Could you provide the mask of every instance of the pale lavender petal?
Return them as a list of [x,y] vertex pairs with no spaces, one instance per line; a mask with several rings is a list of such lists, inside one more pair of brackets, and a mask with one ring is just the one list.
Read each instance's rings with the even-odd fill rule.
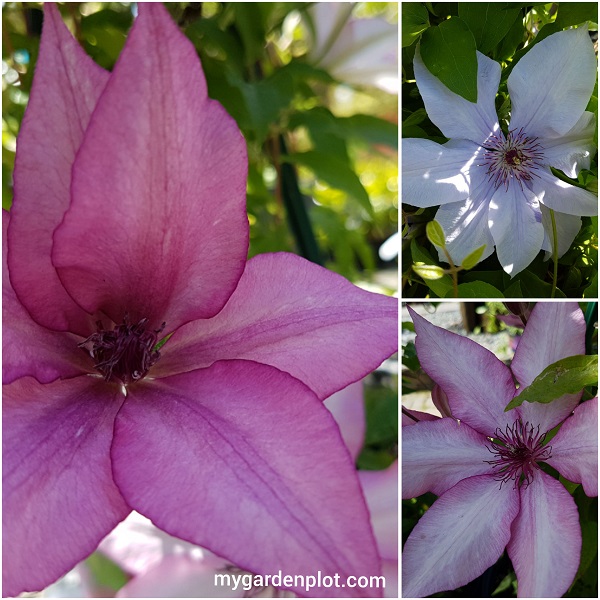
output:
[[430,491],[439,496],[460,481],[472,476],[486,474],[492,472],[491,466],[485,462],[493,459],[486,446],[487,438],[464,423],[450,418],[445,418],[432,422],[421,422],[403,429],[402,446],[402,490],[403,498],[413,498]]
[[[582,312],[577,303],[564,303],[538,302],[532,311],[512,361],[511,369],[523,389],[531,384],[536,377],[548,366],[561,359],[571,356],[585,354],[585,320]],[[523,420],[539,426],[542,432],[548,431],[562,421],[577,405],[581,397],[581,393],[564,396],[548,404],[524,402],[518,410]]]
[[242,273],[247,255],[248,229],[245,201],[247,160],[245,143],[234,121],[217,102],[208,99],[204,76],[194,47],[179,30],[160,3],[143,3],[109,83],[96,109],[73,168],[72,203],[54,237],[53,261],[68,292],[89,312],[103,311],[119,324],[127,313],[132,323],[147,317],[154,328],[166,321],[165,333],[193,319],[211,317],[224,306]]
[[44,384],[59,378],[73,377],[94,367],[89,358],[77,345],[81,339],[69,333],[51,331],[34,322],[16,296],[10,282],[6,260],[7,255],[6,242],[6,231],[10,214],[3,210],[3,273],[2,278],[3,290],[2,294],[3,334],[2,338],[3,350],[2,370],[3,376],[3,383],[7,384],[23,376],[32,376]]
[[598,214],[598,197],[590,191],[570,184],[557,178],[548,169],[543,169],[536,172],[538,176],[532,182],[532,188],[541,203],[550,208],[556,211],[572,215],[581,216],[593,216]]
[[502,427],[514,421],[513,410],[505,414],[504,409],[514,395],[515,388],[510,370],[497,358],[491,352],[469,339],[437,327],[428,322],[409,307],[417,335],[415,343],[421,365],[431,378],[442,387],[448,398],[451,410],[455,418],[460,420],[484,435],[492,435],[497,427]]
[[510,539],[510,527],[519,510],[519,493],[511,486],[507,485],[499,489],[499,483],[491,476],[482,475],[463,480],[442,495],[427,511],[412,531],[404,547],[403,556],[402,597],[424,597],[440,591],[451,590],[466,584],[480,575],[498,560]]
[[429,117],[434,124],[441,130],[445,137],[450,138],[471,140],[480,146],[492,134],[499,130],[499,125],[495,105],[495,101],[501,74],[500,64],[477,52],[478,69],[477,80],[478,94],[477,103],[473,103],[452,92],[436,77],[429,72],[421,58],[419,48],[417,48],[414,61],[414,69],[417,85]]
[[564,135],[540,140],[544,150],[544,160],[545,164],[561,170],[569,177],[576,178],[580,170],[589,168],[594,149],[594,135],[596,124],[596,119],[593,113],[585,111],[580,119],[572,129]]
[[39,54],[30,98],[18,139],[18,149],[15,162],[14,179],[15,192],[8,235],[9,243],[9,262],[11,282],[19,298],[36,322],[52,329],[86,333],[85,315],[65,291],[51,262],[52,233],[61,221],[70,201],[71,168],[93,110],[110,75],[92,61],[69,33],[55,5],[47,2]]
[[443,145],[424,139],[407,139],[402,141],[402,179],[403,183],[402,194],[403,202],[419,207],[426,207],[463,201],[469,197],[472,173],[478,160],[481,160],[482,149],[472,142],[464,140],[453,140]]
[[578,568],[581,548],[581,533],[577,508],[573,499],[562,484],[542,471],[538,471],[529,486],[520,488],[520,511],[512,526],[511,537],[507,550],[517,576],[518,588],[518,597],[535,597],[560,598],[567,591],[573,580]]
[[[581,229],[581,217],[555,212],[554,217],[557,232],[558,246],[558,256],[561,257],[570,247],[573,241]],[[552,220],[550,214],[550,210],[542,204],[540,204],[544,229],[544,241],[542,245],[542,249],[547,251],[546,259],[551,257],[553,241],[553,235]]]
[[554,467],[567,479],[574,482],[581,483],[585,492],[589,496],[598,496],[598,398],[596,397],[581,404],[576,408],[573,415],[566,420],[557,434],[550,442],[552,449],[552,457],[544,461]]
[[514,276],[527,267],[541,250],[544,237],[544,231],[538,199],[534,193],[525,186],[519,186],[516,181],[511,181],[507,188],[503,186],[499,187],[494,194],[489,206],[489,225],[491,233],[495,242],[498,258],[503,268],[509,275]]
[[43,385],[31,378],[22,378],[3,388],[3,594],[13,597],[22,592],[41,590],[63,575],[93,551],[105,535],[131,511],[113,483],[110,458],[114,419],[123,399],[117,386],[110,385],[98,378],[84,376]]
[[331,413],[339,426],[342,437],[350,453],[355,460],[360,453],[363,446],[366,427],[366,420],[364,399],[363,382],[359,381],[332,395],[324,401],[324,405]]
[[529,136],[548,137],[567,134],[577,123],[584,112],[594,88],[597,67],[593,45],[586,27],[564,31],[553,34],[532,47],[526,55],[522,57],[509,75],[507,85],[512,104],[510,128],[518,130],[522,127]]
[[437,384],[435,384],[432,390],[431,394],[433,403],[443,417],[448,417],[452,418],[452,415],[447,396],[441,387]]
[[420,411],[406,408],[403,405],[402,410],[402,427],[409,426],[413,425],[421,421],[436,421],[440,419],[440,417],[432,414]]
[[[130,505],[172,535],[207,548],[243,569],[257,573],[308,573],[368,575],[379,572],[378,556],[368,514],[354,466],[331,414],[305,385],[277,369],[248,361],[221,361],[208,368],[133,386],[117,418],[112,453],[114,478]],[[313,593],[329,596],[336,590],[320,588]]]
[[215,318],[193,322],[177,331],[163,348],[163,357],[153,370],[154,376],[165,376],[208,366],[220,359],[246,359],[271,365],[289,373],[306,384],[322,399],[365,376],[398,349],[397,299],[367,292],[351,284],[344,278],[292,254],[278,253],[259,255],[249,261],[240,283],[224,309]]

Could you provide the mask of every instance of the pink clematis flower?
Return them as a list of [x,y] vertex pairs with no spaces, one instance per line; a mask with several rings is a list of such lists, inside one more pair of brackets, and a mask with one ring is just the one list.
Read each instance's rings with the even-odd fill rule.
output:
[[[93,551],[102,539],[134,509],[174,536],[202,546],[250,572],[358,575],[380,574],[380,562],[360,484],[335,422],[320,401],[371,371],[397,348],[397,301],[360,290],[342,278],[291,254],[261,255],[247,262],[248,224],[245,211],[246,149],[238,127],[219,104],[209,99],[197,54],[160,4],[143,3],[121,56],[111,75],[94,64],[69,34],[56,8],[48,4],[33,89],[18,142],[13,209],[3,215],[4,247],[4,396],[3,421],[4,595],[45,588]],[[316,589],[316,595],[336,594],[330,589]]]
[[[475,342],[434,326],[411,310],[416,333],[416,347],[423,369],[445,390],[453,417],[419,422],[403,428],[403,497],[412,498],[431,491],[439,497],[414,528],[405,544],[403,559],[403,596],[420,597],[459,587],[476,578],[497,561],[506,547],[517,576],[519,597],[561,597],[569,587],[580,563],[581,533],[576,503],[563,485],[540,469],[539,461],[546,462],[571,481],[581,483],[587,496],[597,496],[597,397],[578,405],[581,394],[567,395],[549,404],[527,403],[505,413],[504,409],[516,393],[513,376],[525,389],[546,366],[565,357],[584,353],[585,321],[577,303],[538,303],[532,311],[510,368]],[[549,444],[544,444],[546,433],[562,422],[562,427]]]

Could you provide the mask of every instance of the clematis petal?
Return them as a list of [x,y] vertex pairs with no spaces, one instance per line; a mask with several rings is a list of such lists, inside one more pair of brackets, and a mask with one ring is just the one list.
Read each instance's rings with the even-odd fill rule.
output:
[[595,115],[586,110],[574,127],[564,135],[545,139],[541,142],[544,149],[544,158],[545,164],[561,170],[569,177],[576,178],[580,170],[589,168],[594,148],[593,140],[596,124]]
[[64,574],[94,550],[105,535],[131,511],[113,483],[109,454],[112,438],[114,419],[122,400],[117,385],[112,391],[101,379],[84,376],[43,385],[31,378],[21,378],[3,389],[3,594],[9,596],[42,589]]
[[[594,88],[597,65],[593,46],[586,27],[555,33],[536,44],[521,58],[508,77],[507,85],[512,104],[510,128],[518,130],[522,127],[529,136],[548,137],[567,134],[579,121],[588,103]],[[558,80],[562,85],[555,85]]]
[[513,410],[505,414],[504,409],[514,395],[515,389],[510,369],[489,351],[473,341],[467,338],[434,326],[408,307],[417,335],[415,343],[421,366],[434,381],[441,386],[448,398],[453,416],[484,435],[491,435],[498,427],[502,427],[514,421]]
[[533,190],[540,201],[546,206],[556,211],[572,215],[581,216],[592,216],[598,214],[598,197],[589,191],[570,184],[561,180],[556,177],[548,170],[541,170],[537,172],[539,178],[535,179],[532,183]]
[[518,588],[518,597],[535,597],[560,598],[568,589],[573,580],[578,568],[581,548],[581,533],[577,508],[573,499],[562,484],[542,471],[538,471],[529,486],[520,488],[520,511],[512,526],[511,537],[507,550],[517,576]]
[[462,201],[469,197],[471,182],[471,171],[482,150],[470,141],[462,140],[452,140],[443,145],[424,139],[405,139],[402,145],[403,157],[402,166],[403,188],[403,201],[413,206],[426,207]]
[[533,260],[541,249],[544,238],[544,231],[539,203],[534,193],[525,186],[521,187],[513,182],[506,187],[499,187],[494,194],[489,206],[489,225],[491,233],[495,242],[498,258],[503,268],[509,275],[514,276],[527,267]]
[[436,421],[440,419],[440,417],[433,414],[407,408],[403,406],[402,409],[402,427],[409,426],[413,425],[421,421]]
[[363,291],[341,277],[292,254],[278,253],[259,255],[249,261],[240,283],[225,308],[214,318],[189,324],[175,333],[164,348],[163,356],[152,372],[158,377],[208,366],[218,360],[240,358],[269,364],[289,373],[306,384],[322,399],[365,376],[397,350],[397,299]]
[[585,493],[589,496],[598,496],[598,398],[596,397],[581,404],[576,408],[573,415],[567,419],[555,437],[551,439],[552,453],[551,458],[545,461],[559,471],[564,477],[573,482],[582,483]]
[[[275,573],[280,569],[287,573],[372,574],[379,572],[378,556],[365,504],[353,464],[331,415],[308,388],[291,376],[272,367],[246,361],[220,361],[211,367],[151,382],[141,382],[132,389],[117,418],[112,452],[114,479],[130,505],[168,533],[209,549],[245,570],[256,573]],[[336,590],[321,588],[313,593],[329,596]]]
[[9,247],[8,261],[12,286],[20,300],[37,323],[52,329],[82,333],[86,332],[85,315],[65,291],[51,262],[52,235],[69,205],[71,169],[92,112],[108,78],[109,74],[92,61],[69,33],[55,5],[47,2],[39,54],[30,99],[20,131],[14,174],[15,192],[8,235]]
[[[558,246],[558,256],[561,257],[570,247],[573,241],[581,229],[581,218],[576,216],[555,212],[554,217],[557,232]],[[552,250],[553,238],[552,220],[550,214],[550,210],[541,203],[540,207],[542,215],[542,221],[544,228],[544,241],[541,248],[547,252],[546,259],[550,258]]]
[[500,490],[498,483],[492,476],[483,475],[465,479],[451,488],[430,507],[412,531],[404,547],[403,558],[403,597],[424,597],[440,591],[452,590],[473,580],[499,559],[510,538],[510,527],[519,510],[519,493],[511,486],[503,486]]
[[436,77],[431,74],[421,59],[419,47],[417,48],[414,61],[414,71],[417,85],[429,117],[447,138],[470,140],[480,145],[492,134],[500,129],[495,107],[495,99],[498,89],[501,73],[501,65],[477,51],[478,71],[478,98],[477,103],[473,103],[452,92]]
[[195,49],[171,20],[161,3],[142,3],[126,45],[95,111],[73,169],[72,203],[54,237],[53,261],[67,290],[88,312],[103,311],[119,324],[126,313],[133,322],[148,317],[152,328],[167,320],[166,333],[193,319],[211,317],[223,307],[241,276],[247,255],[248,229],[245,201],[247,158],[244,140],[234,121],[219,104],[207,98],[206,85]]
[[[582,312],[577,303],[547,303],[538,302],[532,311],[523,334],[517,347],[511,368],[522,389],[530,385],[537,376],[549,365],[564,358],[585,353],[585,320]],[[518,410],[523,420],[540,426],[542,432],[549,431],[569,415],[577,405],[581,397],[581,393],[564,396],[548,404],[532,403],[523,403]]]
[[50,331],[33,321],[16,296],[10,282],[7,264],[6,232],[10,214],[3,210],[3,271],[2,280],[3,290],[2,294],[3,328],[3,359],[2,363],[3,383],[7,384],[23,376],[32,376],[44,384],[59,378],[72,377],[86,371],[92,367],[92,363],[77,346],[80,338],[68,333]]
[[402,475],[402,488],[403,498],[412,498],[430,492],[440,496],[458,482],[471,476],[486,474],[492,471],[491,466],[484,461],[492,459],[486,447],[487,438],[466,424],[450,418],[444,418],[431,422],[420,422],[403,430]]
[[[478,183],[477,187],[473,187],[470,196],[465,202],[442,205],[437,212],[435,218],[440,224],[446,236],[446,247],[456,265],[460,265],[469,254],[481,246],[486,246],[480,260],[484,260],[494,252],[494,240],[490,232],[488,221],[489,203],[492,197],[494,189],[490,182],[486,178]],[[441,249],[438,249],[440,261],[447,262],[447,258]]]

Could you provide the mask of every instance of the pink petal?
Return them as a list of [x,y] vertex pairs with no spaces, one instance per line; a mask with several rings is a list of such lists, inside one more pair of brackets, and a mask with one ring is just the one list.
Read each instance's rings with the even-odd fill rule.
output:
[[51,262],[52,235],[69,205],[71,169],[92,112],[108,78],[108,74],[91,60],[68,32],[55,5],[48,3],[45,7],[45,16],[39,55],[30,99],[20,132],[14,174],[15,195],[9,231],[9,262],[11,282],[20,300],[37,322],[49,328],[83,333],[87,330],[82,320],[86,316],[66,293]]
[[2,211],[3,225],[3,273],[2,277],[3,291],[2,295],[3,327],[3,383],[7,384],[23,376],[32,376],[44,384],[59,378],[72,377],[89,369],[93,366],[86,354],[76,346],[81,339],[69,333],[50,331],[33,321],[16,296],[9,279],[7,263],[6,232],[9,220],[9,213]]
[[[222,361],[207,368],[134,386],[117,419],[112,454],[115,479],[130,505],[172,535],[203,546],[245,570],[257,573],[307,573],[374,574],[379,572],[378,557],[365,504],[353,464],[331,415],[305,385],[272,367],[245,361]],[[314,594],[331,595],[336,590],[314,589]]]
[[427,373],[446,393],[453,416],[485,435],[492,435],[496,428],[514,422],[513,411],[504,414],[504,409],[514,395],[515,388],[510,370],[489,351],[471,340],[435,326],[430,323],[409,307],[417,335],[415,343],[421,365]]
[[520,511],[512,526],[510,542],[507,549],[517,576],[518,584],[518,597],[561,597],[568,589],[578,569],[581,549],[581,533],[577,508],[572,497],[560,483],[542,471],[537,472],[530,486],[520,488],[521,502]]
[[[535,378],[549,365],[563,358],[585,353],[585,319],[577,303],[562,303],[540,302],[533,309],[518,345],[511,366],[513,373],[523,388],[530,385]],[[548,404],[532,403],[524,403],[518,408],[523,420],[540,426],[541,431],[548,431],[568,416],[578,404],[581,394],[566,395]]]
[[68,292],[89,312],[102,310],[119,324],[127,312],[132,322],[147,317],[154,328],[167,321],[166,333],[191,320],[213,316],[221,309],[233,291],[244,268],[248,242],[248,226],[245,208],[245,193],[247,162],[245,143],[234,121],[219,104],[207,98],[205,79],[195,49],[175,25],[161,4],[142,4],[122,54],[95,111],[73,170],[72,203],[54,237],[53,261]]
[[440,417],[432,414],[407,408],[403,406],[402,409],[402,427],[413,425],[421,421],[436,421],[440,419]]
[[552,449],[552,457],[545,461],[558,470],[564,477],[573,482],[582,483],[585,493],[589,496],[598,496],[598,398],[596,397],[579,405],[572,416],[567,419],[557,434],[550,442]]
[[289,373],[312,389],[320,398],[324,398],[366,375],[398,349],[397,299],[367,292],[351,284],[342,277],[292,254],[278,253],[257,256],[249,262],[237,288],[225,308],[214,318],[189,324],[177,332],[164,348],[163,357],[153,370],[154,376],[163,376],[207,366],[221,359],[246,359],[271,365]]
[[30,378],[21,378],[3,389],[3,593],[9,596],[42,589],[63,575],[94,550],[102,538],[131,511],[113,483],[109,456],[114,420],[122,399],[116,386],[112,386],[97,378],[85,376],[43,385]]
[[464,423],[460,423],[450,418],[445,418],[430,422],[421,422],[403,429],[402,446],[402,482],[403,498],[413,498],[430,491],[439,496],[464,478],[489,473],[493,469],[484,461],[493,459],[486,446],[487,438]]
[[490,476],[477,476],[461,481],[438,499],[419,521],[411,533],[403,549],[403,597],[424,597],[440,591],[451,590],[466,584],[480,575],[498,560],[510,539],[510,527],[519,510],[519,498],[518,491],[507,485],[499,489],[499,483]]

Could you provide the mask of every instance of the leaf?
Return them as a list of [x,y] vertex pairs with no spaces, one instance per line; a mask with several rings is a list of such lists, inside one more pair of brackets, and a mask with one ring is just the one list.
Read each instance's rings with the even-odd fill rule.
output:
[[558,4],[558,12],[555,23],[561,29],[575,25],[578,25],[590,21],[596,23],[598,18],[598,4],[595,2],[562,2]]
[[[525,298],[550,298],[551,295],[552,285],[543,281],[533,273],[527,269],[520,273],[514,278],[520,282],[521,289]],[[555,297],[560,298],[565,298],[566,296],[561,290],[557,288]]]
[[412,266],[413,270],[421,277],[426,280],[434,280],[441,279],[445,275],[444,271],[441,267],[434,265],[426,265],[422,263],[417,263]]
[[[504,298],[502,292],[495,287],[487,283],[480,281],[474,281],[476,282],[463,283],[458,285],[458,298]],[[454,293],[451,291],[445,295],[447,297],[454,297]]]
[[398,128],[397,124],[369,115],[358,114],[348,117],[336,118],[346,136],[352,136],[361,138],[367,142],[374,144],[384,144],[394,149],[398,149]]
[[443,248],[446,246],[445,239],[445,235],[443,230],[439,222],[435,221],[428,222],[426,226],[426,234],[429,241],[434,245]]
[[[598,355],[578,355],[562,359],[550,365],[527,387],[506,406],[505,412],[519,406],[525,402],[549,403],[565,394],[576,393],[589,385],[598,385]],[[549,322],[548,326],[553,326]]]
[[504,37],[508,33],[520,12],[520,8],[510,8],[510,3],[492,2],[460,2],[459,7],[459,16],[467,25],[473,34],[478,50],[486,54],[496,47]]
[[486,246],[485,244],[478,248],[465,257],[462,262],[461,266],[466,270],[472,269],[474,267],[478,264],[484,251],[485,251]]
[[[448,291],[453,289],[453,285],[452,280],[449,275],[445,275],[441,279],[435,280],[428,280],[427,284],[434,294],[442,298],[446,295]],[[429,253],[424,249],[418,245],[417,241],[413,238],[410,246],[412,259],[413,263],[430,264],[435,264],[435,262]]]
[[402,3],[402,48],[412,45],[422,32],[429,27],[428,11],[422,4],[409,2],[410,3]]
[[428,70],[453,92],[473,103],[477,102],[477,69],[476,44],[473,35],[464,21],[455,17],[441,23],[438,27],[431,27],[422,34],[420,46],[421,57]]

